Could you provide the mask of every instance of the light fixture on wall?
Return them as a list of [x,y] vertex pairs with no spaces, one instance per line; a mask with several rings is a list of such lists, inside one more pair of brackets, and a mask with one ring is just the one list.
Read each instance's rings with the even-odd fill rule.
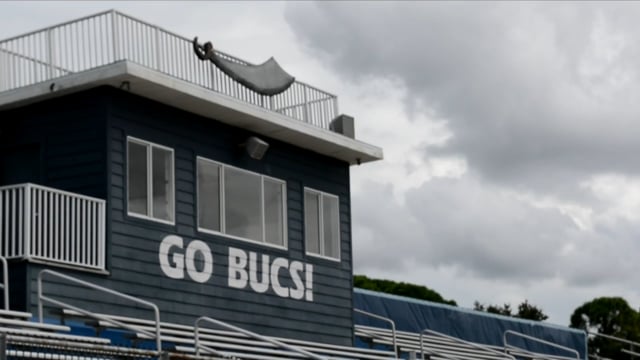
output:
[[264,156],[269,147],[268,143],[254,136],[252,136],[246,139],[245,143],[241,144],[241,146],[244,146],[247,153],[250,157],[257,160],[261,160]]

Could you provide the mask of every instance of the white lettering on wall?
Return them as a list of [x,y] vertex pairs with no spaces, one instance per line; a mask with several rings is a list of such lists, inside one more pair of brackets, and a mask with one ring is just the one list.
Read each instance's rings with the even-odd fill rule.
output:
[[247,265],[247,257],[245,252],[241,250],[233,248],[229,248],[228,277],[228,286],[241,289],[247,286],[248,279],[248,275],[245,269]]
[[[162,240],[159,250],[159,260],[163,273],[171,278],[178,279],[184,279],[185,265],[187,273],[192,280],[201,283],[208,281],[212,274],[213,270],[213,257],[210,248],[203,242],[199,240],[195,240],[189,243],[186,250],[186,254],[181,253],[184,247],[183,238],[173,235],[168,235]],[[203,267],[200,271],[196,267],[196,258],[198,253],[202,256]],[[173,265],[168,260],[172,255]]]
[[162,270],[166,276],[175,279],[184,279],[184,255],[180,253],[173,253],[173,266],[169,260],[169,254],[172,248],[176,247],[181,250],[183,247],[183,238],[173,235],[168,235],[162,241],[159,250],[159,260]]
[[[187,271],[192,280],[201,283],[208,281],[212,274],[213,270],[213,257],[210,248],[203,241],[197,240],[193,240],[186,249],[186,265]],[[204,266],[202,270],[198,271],[195,264],[196,255],[199,252],[203,258],[203,262]]]
[[[299,300],[313,301],[313,266],[299,261],[290,261],[286,258],[278,257],[271,260],[270,255],[228,247],[228,268],[227,285],[232,288],[241,289],[249,288],[258,293],[264,293],[271,289],[277,296]],[[183,238],[175,235],[168,235],[161,241],[159,249],[159,260],[161,269],[166,276],[173,279],[185,279],[185,272],[191,280],[200,283],[208,282],[213,273],[213,255],[209,246],[201,240],[192,240],[185,248]],[[197,268],[197,258],[202,264],[201,268]]]
[[[276,295],[285,298],[291,298],[299,300],[304,298],[307,301],[313,301],[313,265],[295,261],[290,262],[288,259],[281,257],[275,258],[271,263],[269,255],[262,255],[260,265],[258,265],[258,253],[249,251],[248,253],[240,249],[229,247],[229,266],[228,287],[243,289],[248,286],[256,292],[261,293],[266,292],[270,287]],[[280,280],[290,278],[293,283],[293,287],[282,285]]]

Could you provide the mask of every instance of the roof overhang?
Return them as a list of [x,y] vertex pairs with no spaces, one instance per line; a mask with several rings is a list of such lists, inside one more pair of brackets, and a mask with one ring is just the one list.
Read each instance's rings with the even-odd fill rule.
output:
[[120,87],[125,82],[129,82],[128,91],[135,94],[184,110],[234,126],[238,127],[334,158],[353,164],[357,164],[383,159],[383,153],[381,148],[345,136],[236,99],[125,60],[89,70],[61,77],[44,82],[0,93],[0,111],[105,85]]

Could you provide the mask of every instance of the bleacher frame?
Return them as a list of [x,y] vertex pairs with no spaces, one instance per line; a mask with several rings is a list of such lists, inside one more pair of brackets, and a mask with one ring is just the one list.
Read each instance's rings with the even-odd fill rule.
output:
[[[359,325],[354,325],[354,335],[388,349],[367,349],[261,335],[219,320],[208,317],[200,317],[191,325],[161,322],[159,309],[155,304],[45,268],[38,275],[38,317],[36,322],[31,313],[0,309],[0,353],[6,357],[61,360],[110,359],[114,357],[131,359],[152,358],[267,360],[302,359],[324,360],[335,359],[362,360],[382,360],[399,359],[402,354],[415,357],[418,353],[421,359],[440,360],[505,360],[530,359],[565,360],[580,359],[578,351],[521,333],[506,331],[503,337],[503,346],[493,346],[467,341],[429,329],[416,333],[397,330],[394,320],[358,309],[353,312],[388,322],[391,328],[384,328]],[[154,320],[110,314],[102,314],[79,308],[44,294],[44,276],[65,280],[104,293],[110,294],[151,308],[154,313]],[[576,357],[566,357],[532,352],[509,344],[508,336],[518,336],[571,352]],[[131,346],[114,345],[110,338],[100,336],[106,329],[122,331],[130,341]],[[96,336],[72,334],[72,327],[66,323],[74,320],[94,329]],[[60,308],[56,313],[60,315],[59,324],[44,321],[44,303]],[[152,350],[137,346],[151,340],[155,345]],[[220,327],[215,329],[204,324]],[[8,293],[8,285],[3,290]]]

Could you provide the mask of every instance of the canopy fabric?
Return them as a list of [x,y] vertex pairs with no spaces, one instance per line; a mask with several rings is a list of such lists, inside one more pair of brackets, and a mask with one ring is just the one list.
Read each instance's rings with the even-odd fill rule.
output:
[[193,41],[193,51],[200,60],[209,60],[214,64],[223,72],[234,80],[254,91],[260,94],[270,96],[276,95],[288,89],[295,80],[295,78],[287,73],[272,57],[260,65],[245,64],[227,59],[216,53],[211,42],[206,42],[203,46],[198,43],[197,36]]
[[215,55],[210,59],[217,67],[230,77],[248,88],[261,94],[270,96],[278,94],[288,89],[295,80],[295,78],[282,69],[273,57],[270,58],[265,62],[259,65],[245,65],[230,61],[219,56]]

